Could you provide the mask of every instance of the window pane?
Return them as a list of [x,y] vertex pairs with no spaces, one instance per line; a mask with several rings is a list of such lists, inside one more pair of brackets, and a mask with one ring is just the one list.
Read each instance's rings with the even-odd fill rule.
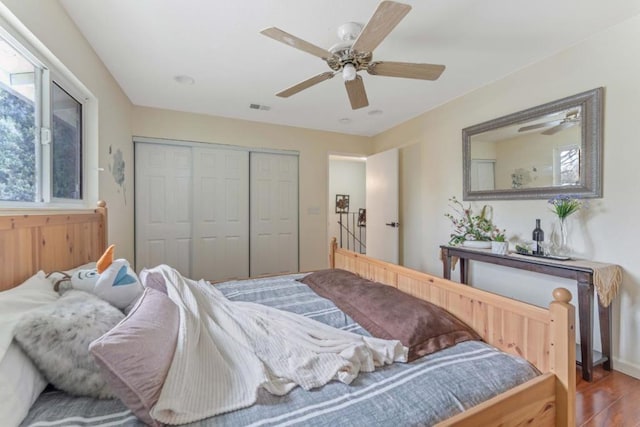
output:
[[579,168],[580,160],[579,156],[580,152],[578,146],[563,150],[560,153],[560,181],[561,185],[577,185],[580,181],[580,170]]
[[37,160],[35,131],[36,127],[35,92],[34,78],[36,69],[34,65],[5,41],[0,38],[0,201],[28,201],[32,202],[36,200],[36,164]]
[[53,81],[52,91],[52,196],[56,198],[75,199],[82,199],[82,105]]

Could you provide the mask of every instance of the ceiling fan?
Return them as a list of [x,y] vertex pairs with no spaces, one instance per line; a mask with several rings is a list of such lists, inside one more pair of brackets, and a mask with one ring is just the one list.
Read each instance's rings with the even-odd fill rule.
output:
[[325,61],[332,71],[323,72],[286,89],[276,94],[277,96],[287,98],[317,84],[332,78],[338,73],[342,74],[352,109],[359,109],[369,105],[362,78],[357,72],[364,70],[373,75],[429,80],[437,80],[445,69],[445,65],[382,61],[372,61],[373,51],[388,35],[406,15],[412,6],[392,1],[382,1],[370,19],[364,27],[357,23],[347,23],[339,27],[338,34],[342,41],[327,50],[312,44],[275,27],[262,30],[261,34],[318,57]]
[[540,133],[544,135],[552,135],[580,123],[580,109],[565,112],[565,117],[558,119],[522,127],[518,129],[518,132],[523,132],[543,128],[550,128]]

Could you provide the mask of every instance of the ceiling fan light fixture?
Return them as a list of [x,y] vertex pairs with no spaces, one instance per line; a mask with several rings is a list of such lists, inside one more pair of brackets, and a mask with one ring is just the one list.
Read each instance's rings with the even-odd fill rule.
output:
[[355,79],[356,77],[356,69],[354,65],[350,63],[348,63],[343,66],[342,74],[344,81],[351,81]]

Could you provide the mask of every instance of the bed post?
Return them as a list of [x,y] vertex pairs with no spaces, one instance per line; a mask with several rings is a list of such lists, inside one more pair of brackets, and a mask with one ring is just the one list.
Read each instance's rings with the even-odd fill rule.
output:
[[335,269],[335,253],[337,246],[337,240],[334,236],[331,240],[330,244],[329,255],[329,268],[334,269]]
[[102,253],[106,250],[109,237],[108,236],[108,217],[107,212],[106,201],[100,200],[97,203],[96,212],[101,215],[101,231],[98,246],[99,244],[99,249]]
[[575,332],[575,308],[569,303],[572,297],[569,291],[563,288],[558,288],[553,291],[554,300],[550,305],[551,322],[550,329],[551,339],[550,354],[551,370],[556,376],[556,426],[574,426],[576,421],[576,401]]

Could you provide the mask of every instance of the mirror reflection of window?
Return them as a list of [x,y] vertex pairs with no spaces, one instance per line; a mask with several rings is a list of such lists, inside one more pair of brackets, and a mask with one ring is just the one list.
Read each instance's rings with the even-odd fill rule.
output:
[[554,185],[560,185],[564,186],[571,185],[578,185],[580,180],[580,146],[576,144],[561,146],[554,149]]

